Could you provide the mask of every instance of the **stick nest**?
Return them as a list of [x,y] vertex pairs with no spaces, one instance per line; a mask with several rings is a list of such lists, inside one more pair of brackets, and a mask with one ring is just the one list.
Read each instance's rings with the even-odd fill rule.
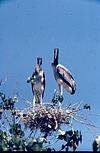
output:
[[80,107],[79,105],[75,105],[73,106],[67,107],[60,109],[52,105],[49,105],[45,104],[41,106],[39,105],[37,105],[30,109],[27,109],[23,111],[18,111],[18,113],[17,113],[20,117],[24,124],[26,128],[30,128],[32,130],[36,129],[40,129],[40,131],[46,133],[50,133],[57,130],[58,128],[59,130],[60,125],[63,124],[68,124],[66,125],[70,124],[71,118],[73,118],[78,111],[80,111]]

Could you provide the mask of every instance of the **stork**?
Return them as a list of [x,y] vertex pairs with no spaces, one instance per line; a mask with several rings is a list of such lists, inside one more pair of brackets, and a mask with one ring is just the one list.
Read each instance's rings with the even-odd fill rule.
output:
[[45,88],[45,74],[42,68],[42,58],[38,57],[37,60],[35,68],[35,70],[30,78],[29,76],[27,82],[27,83],[31,82],[32,90],[34,98],[33,101],[33,107],[35,104],[39,104],[42,105],[43,101],[44,94]]
[[59,88],[60,96],[63,97],[63,88],[68,92],[73,95],[75,93],[76,89],[76,84],[73,77],[71,73],[67,68],[62,65],[58,63],[59,53],[59,48],[55,48],[54,51],[54,59],[52,63],[51,64],[53,69],[54,77],[57,82]]

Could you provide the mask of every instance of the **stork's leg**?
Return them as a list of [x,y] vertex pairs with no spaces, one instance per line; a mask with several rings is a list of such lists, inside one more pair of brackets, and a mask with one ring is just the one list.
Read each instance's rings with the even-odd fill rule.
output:
[[63,99],[63,87],[61,83],[59,86],[60,95],[59,102],[59,109],[61,109],[61,107]]
[[40,100],[40,104],[42,107],[42,96],[41,94]]
[[59,102],[59,106],[58,104],[59,108],[58,106],[59,110],[61,110],[61,105],[62,105],[60,101]]
[[62,84],[59,84],[59,86],[60,96],[63,97],[63,88]]
[[60,96],[63,96],[63,87],[61,83],[60,88]]
[[62,94],[62,85],[59,84],[59,90],[60,94],[59,101],[59,106],[58,104],[60,111],[61,109],[61,105],[60,98]]
[[33,102],[33,106],[32,107],[36,106],[35,105],[35,97],[34,95]]

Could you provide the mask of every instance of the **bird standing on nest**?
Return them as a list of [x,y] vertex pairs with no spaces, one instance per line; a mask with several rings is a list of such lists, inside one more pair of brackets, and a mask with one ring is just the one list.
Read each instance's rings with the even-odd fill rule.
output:
[[43,101],[44,94],[45,88],[45,74],[42,68],[42,58],[37,58],[37,62],[35,67],[35,71],[33,72],[32,77],[28,77],[27,83],[31,82],[32,90],[34,96],[33,103],[33,107],[35,104],[39,104],[42,105]]
[[52,63],[51,64],[52,66],[55,79],[57,82],[59,89],[60,97],[63,101],[63,88],[68,92],[73,95],[75,93],[76,89],[76,85],[73,77],[71,73],[67,68],[62,65],[58,63],[59,54],[59,50],[60,49],[56,48],[54,50],[54,58]]

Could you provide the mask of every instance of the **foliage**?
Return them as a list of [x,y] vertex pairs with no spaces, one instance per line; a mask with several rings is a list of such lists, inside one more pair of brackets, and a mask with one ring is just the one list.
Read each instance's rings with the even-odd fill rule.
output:
[[[1,101],[0,104],[0,151],[56,151],[54,147],[52,145],[49,139],[50,135],[52,137],[56,132],[56,137],[54,137],[55,141],[54,144],[57,141],[62,141],[63,139],[63,143],[60,150],[61,151],[65,150],[66,151],[70,151],[71,148],[73,151],[77,151],[76,150],[79,145],[79,143],[82,143],[82,136],[81,131],[77,130],[73,130],[72,126],[71,126],[72,122],[71,122],[73,117],[75,120],[75,115],[79,112],[84,109],[89,109],[90,111],[90,106],[86,104],[86,105],[82,106],[79,104],[70,105],[64,108],[61,108],[62,101],[63,101],[63,97],[60,97],[58,93],[53,95],[52,103],[50,104],[37,105],[32,108],[23,110],[24,111],[15,109],[15,104],[18,100],[17,96],[11,97],[6,97],[6,95],[2,92],[0,92]],[[61,125],[66,125],[70,126],[71,130],[64,131],[61,129]],[[36,136],[36,131],[38,134],[37,138]],[[29,132],[26,132],[28,128]]]
[[100,151],[100,136],[96,136],[95,140],[94,140],[92,145],[94,153],[95,152]]

